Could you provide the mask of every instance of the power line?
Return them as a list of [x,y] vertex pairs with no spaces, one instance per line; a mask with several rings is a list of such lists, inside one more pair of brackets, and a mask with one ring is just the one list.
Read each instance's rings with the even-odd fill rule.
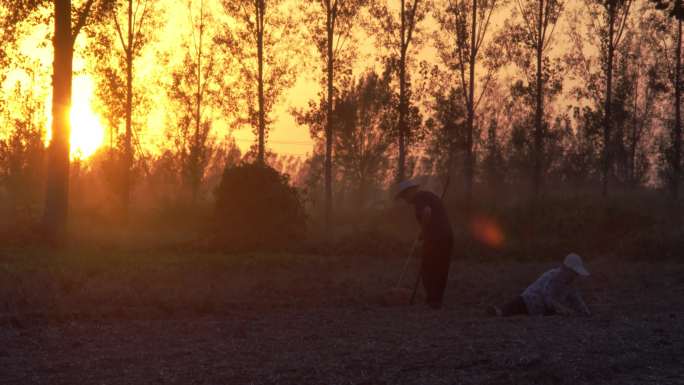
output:
[[[268,140],[265,142],[270,143],[276,144],[293,145],[300,145],[313,146],[314,144],[313,142],[301,141],[294,141],[272,140]],[[234,140],[242,142],[256,142],[256,139],[237,138],[233,138]]]
[[[273,140],[267,140],[267,143],[272,144],[286,145],[299,146],[314,146],[315,144],[314,142],[300,141]],[[155,138],[159,138],[168,139],[168,137],[164,134],[155,134],[145,133],[147,134],[138,133],[139,137]],[[254,143],[257,141],[252,139],[231,137],[234,140],[238,142],[249,143]]]

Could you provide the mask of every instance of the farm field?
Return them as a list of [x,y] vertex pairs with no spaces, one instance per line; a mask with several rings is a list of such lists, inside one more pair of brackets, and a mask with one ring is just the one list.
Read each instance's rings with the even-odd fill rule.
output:
[[[4,306],[0,331],[0,383],[17,384],[528,384],[684,384],[684,265],[671,262],[649,263],[587,257],[593,276],[580,285],[594,314],[591,318],[541,317],[488,318],[483,314],[487,305],[507,300],[554,263],[456,260],[452,265],[445,308],[438,312],[421,305],[408,306],[387,295],[399,276],[403,258],[320,257],[293,255],[251,255],[185,254],[181,252],[129,253],[112,251],[105,253],[3,255],[1,293]],[[412,280],[413,269],[404,286]]]

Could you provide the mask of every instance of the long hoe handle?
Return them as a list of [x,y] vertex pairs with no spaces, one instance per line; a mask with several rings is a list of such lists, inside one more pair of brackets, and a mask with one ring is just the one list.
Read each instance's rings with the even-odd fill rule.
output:
[[417,292],[418,286],[421,279],[422,273],[422,264],[421,267],[419,269],[418,274],[415,281],[413,289],[412,294],[410,301],[410,305],[413,305],[415,301],[415,299]]
[[403,280],[403,278],[405,274],[410,261],[414,255],[417,245],[419,241],[419,237],[417,236],[416,236],[409,254],[407,257],[400,276],[398,281],[395,287],[397,289],[399,289]]

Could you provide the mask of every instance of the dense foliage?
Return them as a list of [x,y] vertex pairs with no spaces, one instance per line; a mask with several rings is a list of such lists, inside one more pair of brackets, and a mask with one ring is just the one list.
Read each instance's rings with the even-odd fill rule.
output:
[[216,201],[213,245],[220,248],[234,250],[278,248],[301,239],[306,230],[306,217],[299,191],[289,183],[289,177],[268,166],[257,163],[244,163],[239,165],[226,168],[215,192]]

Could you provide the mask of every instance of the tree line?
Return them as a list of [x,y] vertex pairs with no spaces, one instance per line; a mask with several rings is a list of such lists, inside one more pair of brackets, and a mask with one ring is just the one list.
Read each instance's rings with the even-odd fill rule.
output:
[[[308,126],[315,144],[313,154],[303,162],[290,162],[289,170],[322,214],[328,228],[332,228],[333,204],[365,207],[391,183],[421,174],[456,180],[466,206],[470,206],[477,183],[497,192],[506,184],[517,191],[528,191],[533,206],[543,191],[560,186],[597,187],[604,197],[613,189],[663,185],[676,201],[681,183],[681,21],[684,17],[681,1],[583,0],[576,2],[557,0],[193,0],[182,4],[191,33],[174,48],[183,54],[172,56],[152,50],[164,40],[166,10],[160,0],[38,0],[0,1],[4,43],[0,59],[3,83],[10,68],[34,69],[18,52],[17,44],[32,27],[49,25],[54,55],[52,67],[52,139],[46,153],[43,224],[48,238],[62,240],[68,214],[70,169],[69,141],[74,51],[87,58],[110,129],[110,146],[106,160],[123,213],[130,211],[130,197],[138,174],[149,174],[149,154],[141,143],[149,108],[160,96],[147,89],[138,66],[151,49],[164,78],[160,80],[167,109],[166,148],[154,155],[156,164],[171,163],[192,201],[198,200],[212,166],[240,158],[234,142],[219,137],[219,128],[252,127],[256,140],[247,158],[256,163],[272,163],[276,156],[266,148],[275,106],[284,101],[303,72],[313,72],[321,90],[308,106],[291,111],[298,124]],[[2,142],[3,180],[8,187],[28,167],[39,167],[34,155],[41,151],[40,107],[33,90],[16,87],[2,97],[3,129],[10,134]],[[79,48],[74,45],[81,34],[87,35],[87,45]]]

